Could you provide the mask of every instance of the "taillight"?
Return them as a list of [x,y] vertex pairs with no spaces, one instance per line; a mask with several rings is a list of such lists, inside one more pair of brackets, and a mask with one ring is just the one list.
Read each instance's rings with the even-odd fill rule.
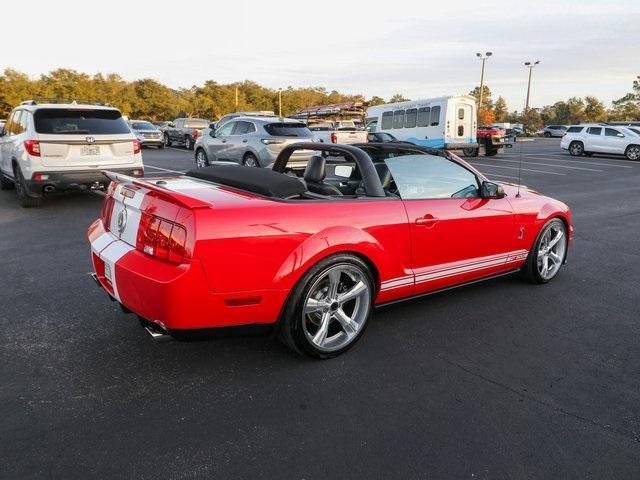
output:
[[141,152],[141,145],[139,141],[138,140],[134,140],[133,143],[133,153],[136,154]]
[[141,251],[150,256],[177,264],[181,263],[187,255],[186,242],[186,228],[180,224],[146,213],[142,213],[136,240],[136,248]]
[[191,132],[193,140],[194,139],[197,139],[201,132],[199,130],[195,130],[195,129]]
[[330,138],[331,138],[331,142],[333,143],[337,143],[337,134],[334,132],[332,132]]
[[39,157],[40,155],[40,145],[39,141],[33,140],[26,140],[24,143],[26,149],[29,155]]
[[105,230],[110,231],[111,218],[114,204],[114,200],[113,196],[109,195],[105,197],[103,204],[101,216]]

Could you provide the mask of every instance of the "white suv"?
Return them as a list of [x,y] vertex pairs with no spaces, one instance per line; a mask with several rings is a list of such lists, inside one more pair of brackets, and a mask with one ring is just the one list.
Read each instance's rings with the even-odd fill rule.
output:
[[569,127],[566,133],[562,138],[561,143],[561,148],[568,150],[571,155],[576,156],[585,155],[590,156],[594,153],[619,154],[624,155],[630,160],[640,160],[640,135],[635,130],[627,127],[617,126],[611,126],[604,124],[585,124],[583,125],[573,126]]
[[29,100],[22,103],[13,110],[0,134],[0,188],[4,190],[15,187],[22,206],[27,207],[39,206],[45,193],[72,189],[103,188],[110,182],[100,171],[104,169],[120,172],[133,176],[144,175],[140,144],[119,111],[111,106],[73,103],[63,104],[48,103],[42,104]]

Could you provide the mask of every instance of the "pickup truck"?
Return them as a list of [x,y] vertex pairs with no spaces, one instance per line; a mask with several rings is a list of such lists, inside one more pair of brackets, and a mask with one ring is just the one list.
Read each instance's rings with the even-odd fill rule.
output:
[[202,130],[208,128],[209,128],[210,122],[204,119],[190,118],[178,118],[168,124],[164,129],[164,141],[166,146],[170,146],[174,143],[181,144],[189,150],[193,150],[196,139],[202,135]]
[[307,127],[311,130],[316,138],[325,143],[348,144],[360,143],[367,142],[368,131],[358,130],[353,122],[342,121],[335,124],[329,122],[312,124]]
[[467,148],[463,149],[463,155],[473,157],[477,156],[481,153],[487,156],[496,156],[501,149],[513,147],[510,143],[506,143],[506,133],[504,129],[491,126],[493,127],[479,127],[477,130],[476,135],[479,148]]

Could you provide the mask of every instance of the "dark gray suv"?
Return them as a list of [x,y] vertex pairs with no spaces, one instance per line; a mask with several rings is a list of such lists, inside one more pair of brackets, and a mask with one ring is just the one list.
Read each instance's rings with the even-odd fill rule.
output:
[[[253,117],[246,116],[234,118],[215,130],[197,139],[195,146],[195,162],[197,166],[206,166],[216,161],[229,161],[253,167],[268,167],[273,163],[282,149],[291,143],[316,141],[312,133],[303,122],[285,118]],[[299,162],[306,162],[313,152],[303,150],[295,151],[291,158],[291,163]]]

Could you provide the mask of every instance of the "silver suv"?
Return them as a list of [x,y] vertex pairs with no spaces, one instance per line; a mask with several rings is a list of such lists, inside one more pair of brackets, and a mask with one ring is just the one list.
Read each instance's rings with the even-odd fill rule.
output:
[[[215,130],[198,138],[195,145],[195,165],[201,167],[207,166],[216,161],[229,161],[253,167],[267,167],[271,165],[284,147],[293,143],[317,141],[305,124],[299,121],[285,118],[255,117],[247,117],[234,118]],[[292,154],[291,161],[307,161],[313,152],[305,150],[299,150]]]
[[45,193],[73,189],[104,188],[110,181],[101,171],[106,169],[138,177],[144,174],[140,143],[134,135],[118,109],[105,105],[67,103],[63,104],[47,103],[41,104],[29,99],[13,110],[0,134],[0,189],[5,190],[15,187],[22,207],[35,207],[40,205]]

